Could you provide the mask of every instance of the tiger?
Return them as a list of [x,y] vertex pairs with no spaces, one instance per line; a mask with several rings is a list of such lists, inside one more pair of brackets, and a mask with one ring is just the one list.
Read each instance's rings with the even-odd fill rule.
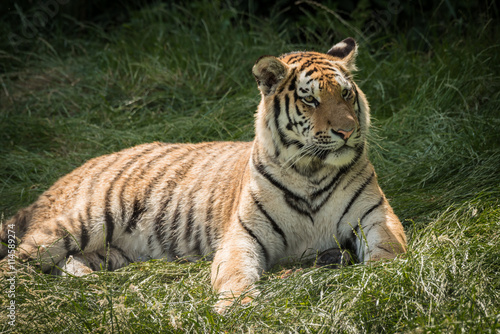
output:
[[[219,297],[214,309],[222,313],[236,301],[248,304],[258,293],[256,284],[263,273],[277,264],[329,252],[332,261],[345,261],[339,252],[346,250],[361,263],[391,259],[406,252],[407,243],[404,229],[378,184],[375,171],[367,156],[367,138],[370,122],[370,109],[365,95],[353,80],[358,44],[350,37],[332,46],[327,53],[299,51],[276,56],[261,56],[251,69],[261,95],[255,117],[255,136],[252,142],[148,143],[92,159],[60,179],[27,208],[22,209],[3,225],[0,232],[0,257],[7,262],[9,250],[16,246],[19,261],[34,263],[44,272],[58,272],[64,275],[84,276],[100,269],[115,270],[134,262],[165,258],[169,261],[211,259],[211,285]],[[9,237],[8,229],[14,229],[17,237],[15,245]]]

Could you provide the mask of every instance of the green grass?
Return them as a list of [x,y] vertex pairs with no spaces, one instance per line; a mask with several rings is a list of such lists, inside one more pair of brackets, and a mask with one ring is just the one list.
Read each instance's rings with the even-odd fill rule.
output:
[[[370,136],[371,156],[382,186],[405,227],[410,242],[407,256],[389,263],[370,266],[357,265],[338,270],[319,269],[297,264],[289,268],[303,268],[282,279],[282,267],[265,274],[258,286],[263,292],[250,306],[237,306],[224,318],[211,310],[217,298],[210,286],[210,263],[170,263],[161,260],[135,264],[114,272],[101,272],[87,278],[64,278],[40,274],[21,264],[16,269],[16,327],[7,325],[7,280],[0,276],[0,332],[27,333],[80,333],[205,332],[404,333],[494,333],[500,331],[500,38],[497,22],[486,16],[455,29],[462,22],[432,23],[429,34],[414,42],[415,31],[393,31],[388,35],[378,35],[360,45],[357,80],[372,105],[373,129]],[[125,23],[113,26],[76,22],[61,16],[60,23],[15,53],[4,40],[0,80],[0,213],[4,220],[31,202],[61,176],[95,156],[149,141],[196,142],[211,140],[251,140],[253,136],[253,115],[260,97],[250,71],[258,56],[307,49],[326,51],[335,42],[349,35],[357,37],[353,27],[343,25],[330,13],[312,8],[306,26],[272,16],[267,19],[253,17],[229,7],[198,0],[186,8],[153,4],[132,12]],[[1,25],[3,32],[14,27]]]

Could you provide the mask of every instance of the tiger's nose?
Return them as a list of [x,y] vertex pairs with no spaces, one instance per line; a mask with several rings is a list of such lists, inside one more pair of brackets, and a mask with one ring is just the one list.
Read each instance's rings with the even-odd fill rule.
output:
[[352,134],[354,132],[354,128],[352,128],[348,130],[342,129],[338,129],[332,130],[333,133],[341,137],[343,140],[347,140]]

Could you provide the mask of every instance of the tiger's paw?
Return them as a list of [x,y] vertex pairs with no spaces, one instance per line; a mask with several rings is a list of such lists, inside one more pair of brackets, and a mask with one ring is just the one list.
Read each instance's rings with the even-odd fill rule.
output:
[[74,276],[78,277],[89,276],[98,277],[94,273],[94,271],[90,268],[88,264],[82,256],[76,256],[71,255],[66,259],[62,260],[52,271],[52,274],[64,276]]
[[240,296],[230,295],[232,296],[226,295],[221,295],[218,302],[214,306],[214,310],[218,313],[222,315],[226,314],[234,305],[246,305],[250,304],[259,293],[257,291],[253,291],[250,293],[245,295],[244,297]]
[[326,250],[319,254],[316,263],[316,267],[323,267],[331,269],[336,269],[344,267],[352,263],[352,257],[348,251],[337,248],[332,248]]

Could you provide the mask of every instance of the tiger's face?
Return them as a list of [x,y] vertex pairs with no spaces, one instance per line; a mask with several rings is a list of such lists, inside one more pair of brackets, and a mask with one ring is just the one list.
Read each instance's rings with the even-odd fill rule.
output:
[[284,55],[278,58],[272,57],[262,57],[254,67],[254,73],[263,97],[261,104],[266,122],[266,127],[270,130],[276,150],[274,154],[279,155],[285,160],[297,165],[317,165],[321,163],[341,167],[347,165],[362,153],[365,140],[365,132],[368,121],[366,100],[352,79],[350,70],[354,69],[354,59],[356,51],[356,45],[353,39],[348,39],[336,45],[326,54],[314,52],[297,52]]

